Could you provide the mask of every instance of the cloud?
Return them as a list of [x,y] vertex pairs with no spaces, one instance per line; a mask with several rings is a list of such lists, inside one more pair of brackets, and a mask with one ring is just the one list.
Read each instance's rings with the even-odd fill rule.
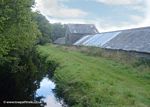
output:
[[103,3],[109,5],[132,5],[140,3],[142,0],[95,0],[98,2]]
[[140,15],[134,14],[130,15],[130,17],[129,22],[125,21],[127,22],[121,22],[118,24],[113,23],[113,20],[109,21],[104,20],[104,21],[100,23],[104,26],[100,26],[102,25],[98,24],[99,29],[103,32],[111,31],[120,30],[133,28],[144,27],[150,26],[150,0],[96,0],[102,3],[104,3],[110,5],[128,5],[127,8],[130,4],[130,8],[135,10],[139,12],[142,12],[143,15],[138,14]]
[[144,16],[134,15],[130,15],[130,20],[132,20],[132,22],[140,23],[144,18]]
[[143,27],[150,26],[150,10],[149,12],[150,8],[150,0],[143,0],[143,1],[145,5],[143,8],[140,8],[143,10],[144,14],[144,16],[140,16],[139,14],[139,16],[135,15],[131,15],[131,17],[130,17],[133,22],[137,22],[135,24],[131,23],[132,24],[128,24],[128,27],[132,28]]
[[[78,23],[87,24],[92,23],[96,25],[100,32],[104,32],[109,31],[119,30],[133,28],[141,27],[150,26],[150,0],[94,0],[100,3],[107,4],[108,8],[111,5],[115,6],[124,5],[126,9],[127,8],[131,9],[132,10],[136,12],[128,16],[129,18],[128,21],[116,23],[114,20],[108,20],[107,17],[102,17],[100,16],[94,17],[91,19],[88,18],[89,14],[79,9],[74,8],[70,8],[66,7],[63,3],[68,2],[71,0],[36,0],[37,2],[36,8],[41,11],[41,13],[48,17],[46,18],[49,19],[50,23],[56,23],[60,22],[64,24],[71,23]],[[137,11],[143,14],[136,14]],[[87,1],[93,1],[91,0],[84,0]],[[50,16],[52,17],[49,17]]]
[[145,5],[146,3],[145,11],[146,9],[145,15],[143,19],[141,19],[141,23],[138,24],[141,26],[150,26],[150,0],[145,0]]
[[67,2],[69,0],[36,0],[36,7],[35,5],[36,10],[38,10],[43,14],[47,16],[59,17],[60,18],[72,18],[83,17],[87,15],[88,13],[85,12],[79,9],[71,8],[69,8],[63,5],[62,2],[63,1]]

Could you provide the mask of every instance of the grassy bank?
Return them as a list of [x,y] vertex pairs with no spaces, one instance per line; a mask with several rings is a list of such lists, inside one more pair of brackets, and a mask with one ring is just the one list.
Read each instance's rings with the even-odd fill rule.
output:
[[[82,53],[73,49],[69,49],[64,47],[50,45],[46,45],[44,46],[38,46],[37,50],[40,55],[40,57],[46,59],[45,62],[48,63],[53,61],[59,63],[59,67],[55,70],[54,75],[54,79],[57,85],[56,88],[56,92],[58,96],[64,98],[65,101],[72,107],[146,107],[150,106],[150,80],[149,76],[145,77],[141,76],[140,70],[127,64],[120,63],[110,58],[88,55],[84,53]],[[150,74],[147,70],[146,74],[148,75]]]

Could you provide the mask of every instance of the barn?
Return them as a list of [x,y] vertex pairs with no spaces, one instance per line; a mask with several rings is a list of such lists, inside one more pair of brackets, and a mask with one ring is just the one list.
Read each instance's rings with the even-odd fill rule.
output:
[[121,50],[128,51],[132,51],[146,53],[150,53],[150,27],[142,27],[144,28],[139,28],[123,30],[110,32],[101,33],[93,35],[94,36],[88,35],[83,37],[73,44],[75,45],[92,46],[99,47],[107,49]]

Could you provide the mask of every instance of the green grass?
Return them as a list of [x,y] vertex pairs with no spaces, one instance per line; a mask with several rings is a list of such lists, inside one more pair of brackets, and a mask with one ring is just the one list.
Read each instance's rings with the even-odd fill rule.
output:
[[[43,46],[38,46],[37,50],[41,58],[46,58],[45,62],[52,61],[59,63],[59,67],[55,70],[54,75],[54,80],[56,83],[56,92],[58,96],[64,98],[68,105],[72,107],[149,107],[150,105],[150,78],[143,78],[138,72],[136,68],[132,67],[127,64],[123,64],[107,58],[90,56],[86,54],[73,50],[65,49],[64,47],[51,45],[47,45]],[[149,74],[148,72],[147,75]]]

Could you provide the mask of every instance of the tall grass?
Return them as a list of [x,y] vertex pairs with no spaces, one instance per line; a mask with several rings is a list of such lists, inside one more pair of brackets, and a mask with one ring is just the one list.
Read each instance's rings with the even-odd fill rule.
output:
[[[57,96],[64,99],[70,107],[149,107],[150,103],[150,81],[149,61],[143,60],[139,60],[139,58],[132,60],[134,57],[126,55],[125,53],[116,52],[112,53],[104,50],[91,47],[66,47],[50,45],[40,46],[37,49],[37,50],[41,57],[46,56],[46,62],[50,61],[54,61],[59,63],[59,67],[56,68],[54,72],[54,79],[56,83],[56,90]],[[139,70],[144,70],[145,68],[145,72]]]
[[69,47],[63,46],[64,50],[77,51],[82,53],[88,56],[101,57],[115,61],[119,63],[121,63],[129,67],[136,69],[136,72],[140,75],[146,78],[146,79],[150,79],[150,53],[149,55],[147,54],[146,56],[142,55],[144,53],[131,52],[119,50],[101,49],[103,48],[93,47],[77,46],[67,46]]

